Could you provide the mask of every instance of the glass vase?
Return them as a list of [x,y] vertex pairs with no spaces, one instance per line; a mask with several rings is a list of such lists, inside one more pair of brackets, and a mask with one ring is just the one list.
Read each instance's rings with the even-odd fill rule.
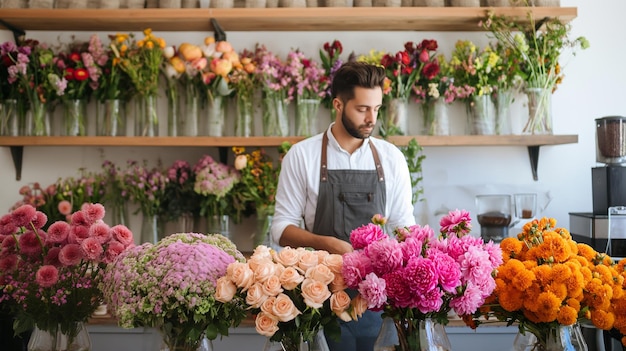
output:
[[64,108],[63,133],[64,136],[87,136],[87,99],[68,99],[70,100],[65,100],[63,104]]
[[96,119],[96,136],[125,136],[126,130],[125,117],[123,113],[124,109],[123,108],[124,101],[120,99],[108,99],[103,101],[99,101],[98,104]]
[[398,135],[408,135],[408,99],[400,98],[392,98],[385,103],[385,109],[382,122],[380,129],[380,134],[384,137]]
[[137,109],[135,117],[135,136],[139,136],[152,137],[159,136],[159,121],[157,109],[157,96],[153,95],[139,95],[136,100],[137,106],[136,104]]
[[199,339],[195,340],[190,340],[180,336],[176,335],[174,331],[170,333],[164,333],[163,328],[159,328],[162,338],[162,345],[159,351],[212,351],[214,350],[212,342],[203,334]]
[[288,102],[279,95],[267,94],[263,100],[263,132],[264,136],[286,136],[289,134],[288,113],[287,106],[288,108]]
[[130,220],[128,207],[125,202],[120,202],[111,206],[111,223],[113,226],[119,224],[127,226],[125,227],[130,227]]
[[311,136],[317,134],[318,130],[317,126],[318,122],[318,114],[319,106],[321,101],[318,99],[297,99],[296,106],[296,122],[295,124],[297,136]]
[[522,131],[523,134],[553,134],[551,103],[552,89],[534,88],[528,88],[524,90],[528,99],[527,103],[528,107],[528,119]]
[[513,92],[510,90],[503,90],[494,94],[492,98],[495,106],[496,111],[495,134],[500,135],[508,135],[512,133],[511,120],[511,105],[513,101]]
[[175,228],[175,233],[187,233],[194,232],[195,224],[195,217],[193,213],[189,212],[184,212],[176,219]]
[[182,132],[181,128],[183,123],[180,113],[180,98],[177,87],[174,82],[170,82],[168,81],[166,89],[165,88],[167,99],[167,130],[168,136],[181,136]]
[[301,335],[297,337],[290,338],[286,336],[280,341],[273,341],[268,338],[264,346],[263,351],[328,351],[330,350],[322,331],[321,331],[313,336],[311,340],[303,340]]
[[230,219],[228,215],[207,215],[207,234],[220,234],[230,239],[229,224]]
[[32,100],[27,115],[24,131],[24,135],[37,136],[51,136],[51,108],[37,98]]
[[200,97],[196,88],[191,84],[187,84],[185,88],[184,101],[181,111],[182,115],[180,117],[178,127],[178,135],[185,136],[199,136],[199,121]]
[[587,351],[588,348],[579,325],[575,324],[573,325],[563,325],[537,328],[537,331],[534,333],[528,330],[520,331],[516,336],[513,343],[513,351]]
[[225,130],[225,121],[226,105],[225,103],[226,101],[224,97],[219,95],[212,96],[214,97],[209,97],[207,105],[205,120],[204,127],[205,125],[204,135],[209,136],[219,137],[224,136]]
[[490,95],[481,95],[479,96],[472,96],[467,103],[467,114],[469,131],[471,135],[491,135],[495,134],[495,127],[496,121],[495,112],[495,108]]
[[406,322],[395,320],[389,317],[384,317],[382,324],[381,329],[374,345],[374,351],[385,351],[389,350],[406,351],[447,351],[451,350],[451,345],[447,336],[444,326],[435,322],[429,318],[422,320],[413,320]]
[[5,136],[19,136],[19,125],[20,123],[18,109],[19,105],[17,99],[6,99],[0,102],[0,135]]
[[[91,351],[91,341],[87,330],[83,322],[74,322],[67,326],[69,328],[62,328],[60,324],[53,330],[43,330],[36,327],[32,333],[27,348],[28,351]],[[64,330],[69,330],[69,332],[64,332]]]
[[257,221],[256,228],[254,234],[253,247],[264,245],[270,247],[271,243],[269,231],[273,217],[273,215],[266,213],[262,211],[257,211]]
[[161,233],[161,226],[158,215],[143,214],[142,219],[140,239],[140,243],[144,243],[148,242],[154,244],[155,244],[162,238]]
[[448,112],[448,106],[443,99],[435,99],[426,101],[421,104],[424,120],[424,129],[423,134],[428,135],[450,135],[450,128]]
[[248,137],[254,135],[254,117],[253,100],[252,93],[241,92],[236,95],[236,117],[234,129],[235,131],[235,136],[242,137]]

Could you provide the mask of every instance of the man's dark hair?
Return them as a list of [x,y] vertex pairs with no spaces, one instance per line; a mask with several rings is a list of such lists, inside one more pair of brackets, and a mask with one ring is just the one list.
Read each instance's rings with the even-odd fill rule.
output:
[[385,77],[385,73],[384,68],[375,65],[362,62],[347,62],[340,67],[335,74],[332,83],[331,92],[333,98],[338,97],[344,102],[345,102],[354,98],[354,88],[359,87],[371,89],[378,87],[383,88]]

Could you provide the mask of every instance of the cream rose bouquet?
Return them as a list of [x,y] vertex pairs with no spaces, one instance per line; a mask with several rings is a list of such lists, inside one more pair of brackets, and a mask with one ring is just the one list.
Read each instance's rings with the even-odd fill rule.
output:
[[346,286],[341,273],[343,262],[342,256],[322,251],[314,251],[301,248],[294,249],[288,247],[278,252],[262,245],[257,247],[246,263],[236,262],[229,265],[225,276],[218,278],[215,299],[226,304],[234,298],[243,297],[250,311],[256,316],[255,321],[256,329],[259,334],[269,337],[271,341],[281,342],[285,350],[296,350],[301,341],[311,341],[323,327],[327,335],[338,338],[340,333],[338,318],[347,321],[356,319],[368,308],[362,299],[352,300],[345,291]]

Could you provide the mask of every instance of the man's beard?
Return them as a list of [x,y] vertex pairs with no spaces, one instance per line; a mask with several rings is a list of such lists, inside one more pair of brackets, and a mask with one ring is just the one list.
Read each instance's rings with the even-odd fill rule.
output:
[[371,136],[371,133],[362,133],[359,128],[362,127],[367,126],[367,127],[371,126],[373,129],[374,125],[374,124],[370,123],[357,126],[351,121],[348,118],[345,112],[343,109],[342,114],[342,118],[341,120],[344,127],[349,134],[353,137],[359,139],[365,139]]

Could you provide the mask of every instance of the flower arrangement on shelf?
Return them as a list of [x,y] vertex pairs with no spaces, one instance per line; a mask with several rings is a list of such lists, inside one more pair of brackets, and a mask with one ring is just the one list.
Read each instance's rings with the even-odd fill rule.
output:
[[[322,100],[322,104],[331,111],[331,117],[334,116],[335,111],[332,105],[332,101],[331,84],[335,73],[341,66],[343,62],[340,57],[343,51],[343,46],[339,40],[334,40],[332,43],[328,42],[324,43],[323,50],[320,48],[319,55],[325,72],[325,76],[327,80],[327,85]],[[334,117],[330,119],[334,121]]]
[[[387,77],[391,83],[390,87],[391,89],[385,98],[392,99],[400,99],[407,100],[411,94],[414,84],[422,73],[423,68],[430,61],[433,54],[437,49],[438,45],[436,40],[424,40],[418,44],[411,42],[405,43],[404,50],[398,52],[394,55],[388,53],[383,56],[380,62],[385,69]],[[428,68],[431,71],[434,67],[431,62]],[[432,72],[427,72],[425,73],[432,74]]]
[[225,276],[218,278],[216,299],[223,303],[228,303],[234,299],[240,298],[244,300],[247,307],[255,316],[255,326],[258,333],[267,337],[272,341],[281,342],[284,350],[297,350],[301,341],[311,341],[322,328],[327,335],[338,339],[340,331],[337,318],[348,321],[358,318],[365,310],[358,300],[351,300],[346,292],[342,274],[342,256],[322,251],[309,250],[302,248],[286,248],[277,252],[263,245],[256,247],[253,254],[245,263],[237,262],[229,265]]
[[[97,100],[101,102],[108,100],[115,100],[128,101],[134,93],[134,87],[129,77],[121,67],[121,59],[115,56],[114,48],[126,41],[128,34],[108,35],[110,41],[109,45],[105,48],[97,34],[90,37],[89,45],[95,62],[101,73],[98,81],[98,85],[94,92]],[[116,50],[120,51],[124,51],[123,46]]]
[[371,223],[355,229],[350,233],[350,241],[355,251],[343,255],[343,277],[348,287],[358,290],[359,294],[366,302],[369,309],[383,311],[383,316],[393,320],[397,330],[400,350],[420,350],[419,323],[428,319],[443,325],[448,324],[448,314],[453,309],[459,316],[472,315],[490,295],[496,286],[492,274],[502,261],[501,249],[492,242],[484,244],[482,239],[471,236],[471,216],[466,210],[455,210],[440,219],[440,233],[437,237],[431,227],[418,225],[394,230],[395,238],[388,236],[382,229],[387,220],[378,214],[374,216]]
[[30,54],[30,48],[25,46],[19,46],[11,41],[0,43],[0,56],[2,59],[0,62],[0,100],[19,99],[23,88],[19,84],[19,80],[15,75],[15,71],[19,67],[15,65],[20,62],[20,54],[23,59]]
[[127,168],[121,173],[121,183],[122,191],[128,194],[128,198],[139,206],[136,212],[140,212],[146,217],[152,217],[161,214],[162,210],[161,206],[164,198],[165,188],[168,182],[168,178],[156,167],[149,169],[144,161],[143,165],[138,162],[130,159],[127,163]]
[[177,233],[160,240],[157,244],[146,243],[126,251],[107,267],[100,287],[104,294],[105,300],[122,328],[131,328],[140,326],[157,328],[161,332],[163,340],[170,350],[196,350],[205,335],[211,341],[219,335],[228,335],[228,328],[237,326],[245,316],[244,301],[240,298],[235,298],[228,303],[221,303],[216,300],[220,290],[216,290],[218,278],[225,276],[228,265],[237,262],[245,262],[245,258],[231,241],[219,234]]
[[233,70],[235,64],[239,63],[239,56],[229,41],[216,41],[212,36],[205,39],[204,55],[207,57],[208,63],[206,69],[201,72],[202,80],[204,89],[201,91],[205,92],[209,102],[213,101],[217,96],[227,96],[231,94],[233,90],[229,85],[229,75]]
[[287,112],[287,106],[294,98],[294,90],[292,86],[291,76],[286,73],[286,63],[277,55],[267,49],[264,45],[256,44],[254,54],[254,61],[256,64],[256,75],[262,92],[263,100],[263,109],[262,118],[264,135],[270,135],[285,136],[289,134],[289,122]]
[[[210,155],[205,155],[197,161],[193,169],[195,176],[194,191],[201,196],[200,209],[200,215],[208,217],[226,215],[236,215],[237,213],[227,195],[232,195],[232,189],[240,180],[240,176],[239,172],[231,166],[215,161]],[[234,220],[238,221],[238,216],[235,216]]]
[[[518,325],[521,334],[531,333],[535,338],[532,346],[539,350],[544,350],[552,332],[559,326],[570,326],[584,320],[590,320],[597,328],[605,330],[618,329],[622,334],[626,334],[626,293],[624,285],[626,259],[616,265],[609,256],[597,252],[586,244],[575,242],[567,229],[556,227],[556,219],[546,217],[527,222],[517,237],[505,238],[500,244],[504,262],[497,268],[496,281],[496,288],[480,310],[475,313],[473,319],[469,318],[465,321],[473,327],[482,324],[499,321]],[[626,346],[626,337],[622,341]]]
[[325,71],[318,62],[306,57],[300,50],[293,50],[288,53],[285,65],[285,73],[290,76],[291,84],[290,90],[294,91],[289,95],[292,95],[297,99],[321,99],[329,85],[328,77],[325,76]]
[[162,204],[163,209],[162,212],[166,215],[166,220],[172,221],[177,219],[184,215],[191,215],[196,218],[199,214],[199,195],[194,190],[195,180],[196,176],[190,164],[186,161],[180,160],[176,160],[165,172],[168,181],[165,185]]
[[0,218],[0,237],[3,248],[0,252],[0,301],[8,302],[16,319],[14,326],[16,333],[35,328],[55,334],[59,330],[71,339],[77,335],[76,323],[86,321],[101,303],[103,296],[98,286],[103,276],[104,268],[127,249],[134,245],[132,232],[123,225],[110,226],[103,222],[105,210],[101,204],[84,204],[80,210],[71,214],[69,222],[59,221],[52,223],[46,232],[42,228],[47,222],[46,215],[29,205],[25,205]]
[[104,184],[104,193],[102,201],[110,210],[113,220],[118,223],[127,225],[130,221],[128,210],[128,203],[130,199],[130,195],[127,189],[125,189],[124,177],[124,173],[119,166],[109,160],[105,160],[102,165],[101,177]]
[[81,99],[88,100],[92,94],[98,87],[100,77],[102,73],[99,68],[100,64],[96,60],[104,60],[104,53],[101,47],[96,46],[99,42],[97,35],[93,34],[88,42],[78,41],[74,41],[67,45],[64,50],[57,51],[54,61],[60,75],[65,78],[67,83],[63,89],[62,100],[77,100]]
[[235,63],[229,77],[230,85],[234,92],[236,103],[236,108],[237,118],[235,121],[235,136],[250,136],[254,134],[254,95],[258,85],[258,80],[255,73],[257,68],[254,59],[254,52],[247,50],[243,50],[239,55],[239,61]]
[[494,90],[498,77],[497,71],[495,68],[500,58],[489,46],[481,50],[472,42],[468,40],[459,40],[456,43],[447,66],[449,75],[454,78],[454,84],[460,89],[456,91],[460,99],[469,99],[475,96],[490,96]]

